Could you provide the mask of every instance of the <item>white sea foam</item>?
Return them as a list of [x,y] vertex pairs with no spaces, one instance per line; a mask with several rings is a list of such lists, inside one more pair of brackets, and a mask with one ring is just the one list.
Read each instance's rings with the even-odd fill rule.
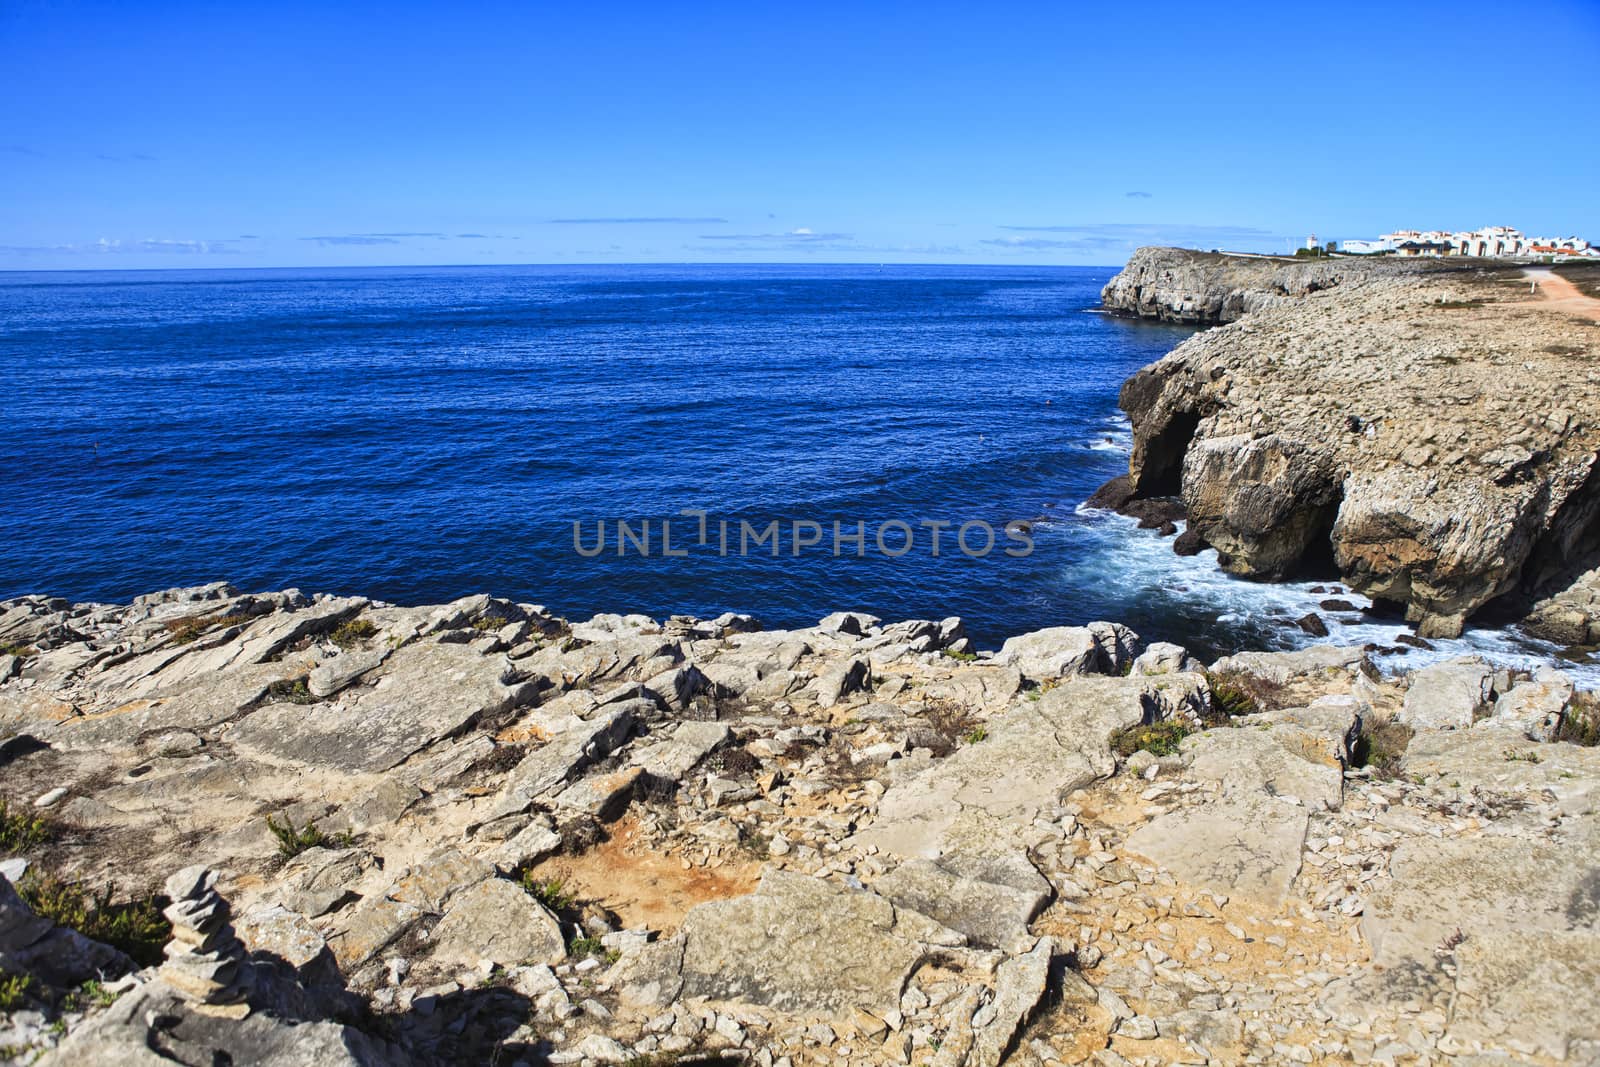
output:
[[[1262,648],[1303,648],[1309,644],[1397,646],[1398,634],[1412,632],[1407,624],[1362,613],[1372,602],[1335,581],[1253,582],[1222,572],[1212,548],[1186,558],[1173,551],[1172,539],[1139,527],[1126,516],[1080,506],[1074,516],[1080,520],[1068,534],[1083,541],[1082,561],[1067,568],[1066,581],[1073,585],[1115,582],[1118,598],[1193,616],[1209,616],[1230,629],[1258,631]],[[1548,664],[1562,669],[1586,688],[1600,688],[1600,664],[1578,664],[1558,658],[1559,647],[1510,629],[1469,629],[1457,639],[1430,638],[1431,649],[1416,648],[1375,658],[1384,671],[1409,670],[1456,656],[1475,654],[1495,664],[1530,670]],[[1292,622],[1313,612],[1328,626],[1328,637],[1313,637]],[[1322,600],[1348,600],[1358,611],[1325,611]]]
[[[1372,602],[1334,580],[1269,583],[1242,580],[1220,570],[1214,549],[1187,558],[1172,552],[1172,539],[1138,527],[1132,518],[1079,505],[1061,533],[1079,543],[1075,562],[1061,576],[1069,588],[1096,588],[1140,614],[1197,622],[1225,645],[1227,636],[1248,648],[1291,649],[1317,644],[1397,646],[1397,636],[1412,632],[1403,622],[1364,614]],[[1559,658],[1559,647],[1510,629],[1471,628],[1459,639],[1429,639],[1433,647],[1375,656],[1373,661],[1387,672],[1411,670],[1451,657],[1474,654],[1500,666],[1532,669],[1544,665],[1555,665],[1585,688],[1600,688],[1600,663],[1575,663]],[[1327,626],[1329,636],[1317,637],[1298,629],[1293,620],[1315,612]],[[1359,610],[1324,610],[1322,600],[1345,600]]]

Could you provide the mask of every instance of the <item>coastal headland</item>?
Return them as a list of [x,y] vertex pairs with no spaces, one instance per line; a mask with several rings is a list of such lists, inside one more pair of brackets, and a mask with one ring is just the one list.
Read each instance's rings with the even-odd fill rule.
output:
[[1214,545],[1228,571],[1268,580],[1306,571],[1334,573],[1359,591],[1403,610],[1421,637],[1454,636],[1475,616],[1522,621],[1533,633],[1567,645],[1600,644],[1600,341],[1600,307],[1591,266],[1532,271],[1495,261],[1339,258],[1306,262],[1146,247],[1104,288],[1105,307],[1124,314],[1211,325],[1124,384],[1119,402],[1134,424],[1130,472],[1101,491],[1096,504],[1188,517],[1180,551]]

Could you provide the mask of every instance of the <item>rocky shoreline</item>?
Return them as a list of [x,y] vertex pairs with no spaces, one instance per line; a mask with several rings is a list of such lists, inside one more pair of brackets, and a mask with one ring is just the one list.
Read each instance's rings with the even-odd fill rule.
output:
[[11,1060],[49,1064],[757,1063],[762,1064],[1573,1063],[1600,1056],[1600,756],[1596,702],[1554,669],[1525,675],[1461,660],[1390,678],[1349,647],[1241,654],[1209,665],[1110,623],[1048,629],[976,650],[958,619],[894,622],[839,612],[806,629],[766,632],[750,617],[561,620],[538,606],[479,596],[423,608],[214,584],[106,606],[32,597],[0,603],[0,841],[0,1045]]
[[1455,637],[1475,615],[1521,621],[1535,635],[1570,646],[1600,646],[1600,424],[1592,415],[1600,406],[1600,322],[1540,302],[1521,270],[1479,262],[1330,260],[1305,263],[1147,247],[1103,291],[1105,306],[1120,313],[1223,325],[1196,335],[1125,383],[1119,400],[1135,431],[1129,473],[1097,493],[1094,504],[1188,520],[1180,552],[1212,546],[1232,574],[1269,580],[1307,571],[1335,572],[1359,592],[1402,609],[1421,637]]

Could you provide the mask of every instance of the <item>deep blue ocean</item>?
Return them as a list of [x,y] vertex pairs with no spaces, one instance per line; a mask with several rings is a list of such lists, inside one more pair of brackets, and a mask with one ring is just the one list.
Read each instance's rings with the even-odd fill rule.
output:
[[[600,611],[705,615],[749,611],[770,626],[805,626],[833,609],[864,610],[890,619],[960,615],[982,645],[1034,628],[1107,618],[1206,650],[1296,642],[1284,623],[1316,596],[1296,588],[1252,586],[1219,576],[1206,556],[1180,561],[1157,535],[1077,505],[1125,466],[1128,434],[1115,406],[1121,381],[1183,340],[1189,330],[1114,319],[1094,310],[1113,268],[632,266],[32,273],[0,273],[0,355],[11,372],[5,399],[0,598],[30,591],[116,603],[159,588],[225,578],[245,588],[357,593],[401,603],[439,602],[477,591],[538,602],[575,619]],[[980,559],[960,552],[955,531],[969,521],[996,527],[996,547]],[[616,550],[616,520],[652,527],[652,555]],[[897,519],[914,535],[910,552],[885,556],[875,532]],[[740,522],[759,532],[780,522],[780,558],[763,543],[740,555]],[[1017,558],[1000,526],[1029,520],[1033,552]],[[833,556],[833,523],[865,525],[864,556],[847,540]],[[794,522],[817,522],[823,538],[793,554]],[[586,550],[606,523],[606,551],[590,558],[575,551],[573,523]],[[660,520],[672,521],[674,558],[660,556]],[[937,558],[925,522],[948,522]],[[707,512],[708,545],[698,545],[698,522],[682,509]],[[884,544],[898,552],[904,528],[888,527]],[[719,522],[731,524],[728,554],[719,554]]]

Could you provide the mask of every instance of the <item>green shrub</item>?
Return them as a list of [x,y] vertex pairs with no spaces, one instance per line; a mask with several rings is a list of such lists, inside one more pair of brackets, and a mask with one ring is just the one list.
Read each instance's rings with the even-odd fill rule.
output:
[[377,627],[371,622],[365,619],[351,619],[338,626],[331,634],[331,641],[340,648],[346,650],[362,645],[377,633]]
[[269,700],[275,702],[286,702],[296,704],[312,704],[317,702],[317,698],[309,692],[307,677],[294,679],[286,679],[273,682],[268,686],[267,695]]
[[161,913],[161,905],[154,896],[118,903],[112,902],[116,886],[108,884],[99,896],[92,895],[81,886],[50,874],[35,875],[31,870],[18,886],[19,895],[39,915],[122,951],[143,967],[158,964],[163,958],[162,950],[171,935],[171,925]]
[[1555,734],[1554,740],[1589,747],[1600,745],[1600,698],[1593,692],[1581,691],[1574,694]]
[[1191,733],[1190,729],[1177,721],[1168,720],[1152,724],[1142,724],[1116,731],[1111,738],[1111,746],[1118,755],[1125,758],[1140,750],[1145,750],[1156,756],[1166,756],[1178,752],[1182,740]]
[[0,799],[0,853],[11,854],[22,852],[49,841],[54,835],[52,826],[43,819],[25,812],[13,813],[4,799]]
[[971,662],[976,661],[978,657],[975,652],[944,649],[941,653],[946,657],[962,662]]
[[0,655],[10,655],[21,659],[25,659],[37,653],[37,649],[26,645],[11,643],[0,643]]
[[0,971],[0,1012],[10,1012],[21,1006],[32,983],[31,977],[26,975],[14,975]]
[[265,820],[269,829],[278,842],[278,851],[285,859],[293,857],[311,848],[320,847],[348,848],[354,844],[354,837],[348,830],[330,837],[317,827],[315,819],[309,820],[304,827],[296,829],[290,816],[285,815],[281,825],[269,814]]
[[580,958],[593,956],[604,959],[607,963],[614,962],[620,954],[605,947],[600,938],[588,936],[582,936],[573,939],[568,946],[569,955]]
[[1205,672],[1204,676],[1211,692],[1213,714],[1224,720],[1256,713],[1262,709],[1250,683],[1244,676],[1231,672]]
[[559,914],[570,910],[576,902],[576,897],[565,889],[561,880],[554,878],[542,880],[535,878],[531,872],[525,872],[520,879],[521,887],[553,913]]
[[1354,766],[1371,768],[1375,778],[1392,779],[1399,775],[1401,762],[1413,733],[1410,728],[1399,723],[1373,717],[1363,721],[1361,732],[1353,746],[1352,761]]
[[970,745],[979,743],[985,740],[988,736],[986,728],[980,725],[972,728],[963,735],[962,739],[966,744]]

